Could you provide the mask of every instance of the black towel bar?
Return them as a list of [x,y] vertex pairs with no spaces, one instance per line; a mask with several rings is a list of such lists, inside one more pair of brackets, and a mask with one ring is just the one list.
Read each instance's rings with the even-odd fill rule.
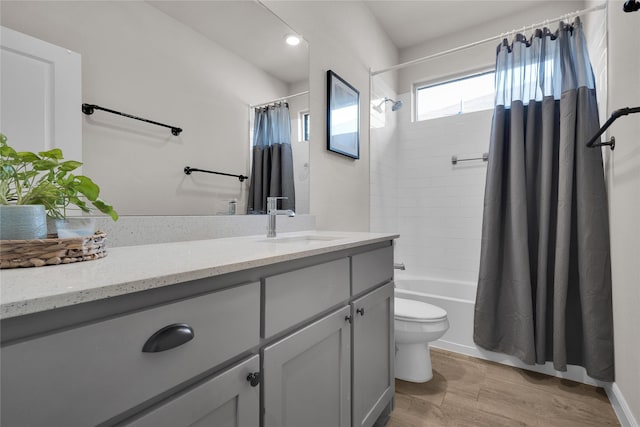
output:
[[113,110],[93,104],[82,103],[82,112],[87,115],[93,114],[95,110],[100,110],[114,114],[145,122],[164,127],[171,129],[171,133],[175,136],[179,136],[182,131],[181,128],[165,124],[142,118],[132,115]]
[[184,174],[189,175],[193,172],[201,172],[220,175],[234,177],[238,178],[240,182],[242,182],[250,177],[246,176],[226,173],[213,171],[200,169],[196,168],[191,168],[190,166],[186,166],[185,168],[184,166]]
[[635,107],[631,108],[627,107],[628,108],[622,108],[614,111],[610,117],[593,137],[587,142],[586,146],[591,147],[610,146],[612,150],[615,148],[615,138],[612,137],[610,141],[601,143],[601,142],[596,143],[600,137],[611,124],[620,117],[625,116],[629,114],[640,113],[640,107]]

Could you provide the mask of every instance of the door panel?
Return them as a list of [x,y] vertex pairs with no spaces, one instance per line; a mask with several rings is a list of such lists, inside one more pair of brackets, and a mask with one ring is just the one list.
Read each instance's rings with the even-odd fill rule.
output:
[[256,355],[242,363],[193,388],[126,425],[138,427],[204,427],[208,426],[223,427],[259,427],[259,387],[252,387],[246,377],[251,373],[259,371],[259,356]]
[[9,144],[20,151],[32,151],[36,152],[56,148],[62,149],[66,159],[82,161],[81,74],[81,56],[77,53],[4,27],[0,27],[0,85],[1,91],[0,112],[0,129],[8,138]]
[[348,427],[350,422],[350,324],[346,319],[349,314],[349,307],[345,307],[264,349],[264,402],[265,406],[264,423],[265,427],[327,427]]
[[391,399],[394,393],[394,315],[393,306],[394,286],[391,282],[353,302],[353,399],[353,427],[367,427],[373,425]]

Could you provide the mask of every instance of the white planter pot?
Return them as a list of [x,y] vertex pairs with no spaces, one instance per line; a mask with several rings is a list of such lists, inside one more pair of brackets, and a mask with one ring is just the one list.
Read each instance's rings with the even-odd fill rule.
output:
[[47,237],[47,232],[46,213],[43,205],[0,205],[0,240],[22,240],[43,239]]

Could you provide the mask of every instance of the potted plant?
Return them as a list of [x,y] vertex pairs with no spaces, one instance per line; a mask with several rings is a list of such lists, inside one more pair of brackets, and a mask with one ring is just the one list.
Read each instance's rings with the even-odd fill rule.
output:
[[[98,210],[110,216],[114,221],[118,219],[118,214],[112,207],[99,198],[100,189],[89,177],[71,173],[83,164],[79,161],[64,160],[62,151],[58,148],[37,153],[19,152],[7,144],[7,137],[0,133],[0,213],[2,217],[0,233],[0,239],[25,239],[22,234],[17,237],[15,231],[25,231],[26,239],[46,237],[46,217],[44,217],[44,237],[41,231],[44,212],[51,218],[60,220],[67,218],[67,210],[72,204],[84,212],[91,212],[88,202]],[[29,230],[36,231],[37,237],[29,236]],[[34,219],[33,226],[26,222],[27,219]],[[35,213],[15,213],[22,210]],[[35,211],[42,212],[37,215]],[[18,221],[17,225],[12,221]]]

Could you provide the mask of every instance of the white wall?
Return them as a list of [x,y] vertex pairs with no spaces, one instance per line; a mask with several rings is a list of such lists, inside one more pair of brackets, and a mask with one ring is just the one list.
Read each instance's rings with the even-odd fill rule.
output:
[[226,212],[228,199],[239,199],[238,211],[245,211],[247,184],[232,178],[203,174],[183,175],[185,165],[245,175],[249,174],[248,105],[287,95],[289,90],[285,84],[144,2],[3,2],[1,23],[8,27],[80,53],[82,57],[83,78],[82,85],[84,101],[184,128],[180,137],[171,136],[169,130],[100,112],[83,117],[83,134],[84,172],[102,186],[102,196],[123,214],[152,215],[210,214]]
[[[447,36],[431,40],[423,44],[401,50],[399,59],[403,62],[433,54],[495,36],[516,29],[541,22],[584,7],[583,1],[569,0],[570,1],[540,1],[538,5],[528,10],[497,19],[471,28],[462,28]],[[414,83],[436,80],[448,77],[463,76],[481,70],[490,69],[495,66],[496,47],[500,41],[495,41],[461,51],[436,59],[403,69],[399,73],[398,93],[403,93],[411,90]],[[557,22],[549,26],[557,29]],[[500,2],[493,2],[499,6]],[[456,20],[452,19],[453,26]]]
[[[369,67],[380,68],[395,64],[398,60],[395,47],[381,30],[368,8],[359,2],[323,1],[266,1],[266,5],[304,36],[310,45],[310,103],[312,139],[310,143],[310,213],[317,216],[317,228],[328,230],[342,230],[369,231]],[[326,70],[332,70],[360,91],[360,160],[354,160],[326,150]]]
[[[640,420],[640,322],[640,134],[640,113],[616,120],[608,133],[616,137],[616,148],[611,154],[608,165],[608,184],[610,207],[612,274],[616,377],[615,383],[635,420],[636,427]],[[608,17],[609,39],[609,111],[624,107],[640,107],[640,12],[626,13],[621,12],[623,1],[610,2]],[[630,425],[634,426],[634,421],[630,419]]]

